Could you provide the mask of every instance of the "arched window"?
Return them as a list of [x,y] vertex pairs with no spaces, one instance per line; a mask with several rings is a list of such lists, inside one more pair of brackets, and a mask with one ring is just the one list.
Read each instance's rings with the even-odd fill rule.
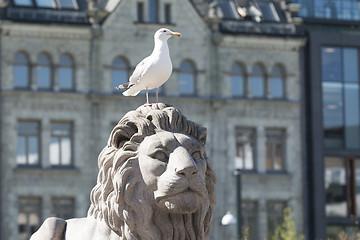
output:
[[14,82],[14,86],[18,88],[29,88],[30,84],[30,79],[29,62],[28,58],[24,53],[20,52],[19,52],[15,55],[14,60],[13,70]]
[[186,60],[181,63],[178,75],[179,93],[182,95],[194,95],[195,93],[195,72],[196,72],[194,64],[190,61]]
[[252,68],[252,72],[250,77],[250,81],[251,93],[252,97],[264,97],[265,93],[264,82],[265,77],[263,68],[258,64],[255,64]]
[[284,96],[284,72],[282,68],[280,66],[276,65],[272,68],[272,74],[269,80],[270,82],[270,88],[271,96],[274,98],[283,98]]
[[149,0],[149,22],[156,23],[160,22],[159,21],[159,0]]
[[244,94],[244,72],[243,68],[240,64],[236,63],[232,65],[231,80],[231,92],[233,96],[243,96]]
[[59,88],[62,90],[73,90],[74,88],[74,72],[73,74],[74,69],[74,65],[73,60],[71,56],[67,54],[65,54],[61,56],[59,64],[58,72]]
[[51,62],[49,58],[46,54],[42,53],[38,55],[37,60],[36,73],[37,85],[39,89],[50,89],[52,85],[51,76]]
[[127,62],[124,58],[120,57],[116,57],[113,61],[111,66],[112,72],[111,71],[112,86],[112,90],[115,90],[117,86],[124,84],[129,81],[128,80],[129,76],[128,75],[129,66]]

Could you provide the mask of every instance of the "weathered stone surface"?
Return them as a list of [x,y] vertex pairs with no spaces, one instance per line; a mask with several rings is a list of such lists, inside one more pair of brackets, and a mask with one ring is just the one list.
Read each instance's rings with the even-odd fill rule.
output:
[[95,239],[162,239],[166,240],[175,239],[208,239],[212,217],[213,208],[215,204],[215,194],[214,190],[215,176],[205,151],[206,137],[206,129],[201,127],[190,121],[176,109],[168,105],[159,103],[151,106],[141,106],[137,110],[128,112],[118,123],[112,131],[107,145],[99,155],[98,164],[100,169],[97,182],[91,193],[91,205],[86,218],[78,218],[65,221],[57,218],[48,218],[36,233],[32,236],[31,240],[64,239],[68,240]]

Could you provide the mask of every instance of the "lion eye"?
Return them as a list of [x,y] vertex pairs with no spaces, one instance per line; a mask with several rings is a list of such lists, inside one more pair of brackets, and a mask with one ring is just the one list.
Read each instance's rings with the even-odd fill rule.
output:
[[196,161],[201,159],[202,157],[201,153],[198,151],[196,153],[195,151],[192,155],[192,158]]
[[167,155],[162,151],[158,151],[154,153],[152,157],[163,162],[167,162]]

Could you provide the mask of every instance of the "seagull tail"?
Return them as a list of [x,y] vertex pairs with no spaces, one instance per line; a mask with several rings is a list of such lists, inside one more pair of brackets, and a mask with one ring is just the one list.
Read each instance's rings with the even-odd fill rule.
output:
[[129,86],[129,82],[126,83],[122,85],[117,86],[116,88],[119,89],[127,89],[131,86]]
[[140,91],[137,91],[135,92],[131,89],[129,89],[122,93],[124,96],[134,96],[138,95]]

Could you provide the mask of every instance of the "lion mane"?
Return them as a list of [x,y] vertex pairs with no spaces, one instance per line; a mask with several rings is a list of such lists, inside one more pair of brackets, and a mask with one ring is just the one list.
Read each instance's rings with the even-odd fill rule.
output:
[[213,208],[216,202],[215,197],[214,186],[216,179],[209,160],[205,155],[207,166],[205,180],[207,195],[201,207],[195,213],[177,214],[173,213],[161,214],[154,213],[154,208],[151,203],[154,196],[143,181],[139,166],[137,148],[145,137],[154,134],[158,131],[167,131],[181,133],[188,135],[202,143],[205,149],[206,129],[201,127],[190,121],[178,110],[171,106],[159,103],[148,106],[142,106],[135,110],[127,113],[118,123],[111,132],[107,145],[100,154],[98,160],[99,172],[97,182],[90,195],[91,204],[87,215],[104,220],[109,227],[125,240],[139,240],[144,239],[155,240],[184,239],[199,240],[208,239],[212,217]]

